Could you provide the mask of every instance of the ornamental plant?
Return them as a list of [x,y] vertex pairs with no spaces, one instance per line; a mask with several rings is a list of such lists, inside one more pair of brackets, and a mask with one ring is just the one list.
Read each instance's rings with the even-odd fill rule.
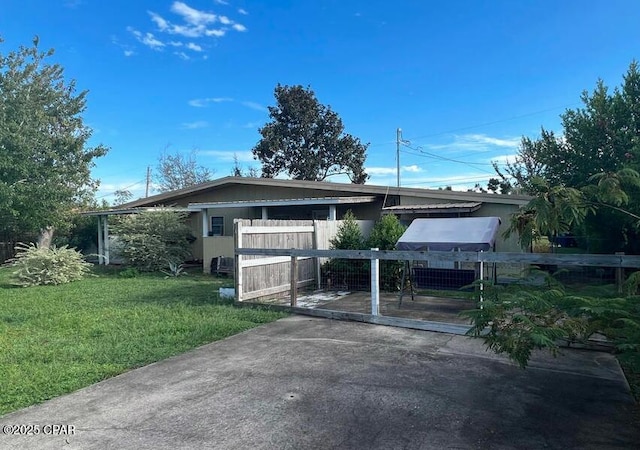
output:
[[12,266],[16,269],[13,273],[14,284],[25,287],[40,285],[56,285],[78,280],[83,278],[90,273],[91,264],[85,261],[82,254],[75,249],[66,246],[58,247],[54,246],[48,247],[43,247],[33,244],[18,243],[15,248],[17,252],[15,257],[11,261]]

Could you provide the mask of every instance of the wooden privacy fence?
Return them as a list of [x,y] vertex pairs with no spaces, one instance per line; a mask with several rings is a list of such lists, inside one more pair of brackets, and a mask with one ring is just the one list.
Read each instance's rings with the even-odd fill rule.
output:
[[[288,255],[246,255],[235,252],[235,278],[237,295],[244,300],[248,300],[277,294],[289,291],[293,273],[297,287],[320,286],[320,269],[326,258],[309,256],[298,256],[294,258]],[[234,223],[234,248],[323,250],[330,248],[330,242],[337,234],[342,221],[304,220],[260,220],[236,219]],[[357,221],[366,236],[374,221]]]

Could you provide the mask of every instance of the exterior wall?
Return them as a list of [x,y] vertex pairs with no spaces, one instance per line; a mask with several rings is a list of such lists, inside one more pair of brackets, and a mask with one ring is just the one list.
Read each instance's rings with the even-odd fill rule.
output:
[[[210,273],[211,265],[211,259],[219,256],[230,257],[234,257],[234,241],[233,236],[219,236],[215,237],[205,237],[200,239],[200,243],[202,244],[203,256],[203,269],[204,273]],[[231,231],[233,235],[233,226]]]
[[523,250],[517,242],[517,235],[512,234],[509,238],[505,239],[502,234],[509,228],[510,215],[519,209],[516,205],[484,203],[478,211],[471,213],[471,217],[500,217],[501,223],[496,238],[496,252],[523,252]]

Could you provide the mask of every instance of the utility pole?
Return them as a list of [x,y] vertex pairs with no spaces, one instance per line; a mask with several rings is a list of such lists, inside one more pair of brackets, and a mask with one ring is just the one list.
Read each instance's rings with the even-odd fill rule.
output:
[[400,146],[402,142],[402,132],[401,128],[397,128],[397,142],[396,140],[397,153],[396,157],[397,161],[397,187],[400,187]]
[[151,181],[151,167],[149,166],[147,167],[146,184],[145,197],[147,197],[149,196],[149,192]]

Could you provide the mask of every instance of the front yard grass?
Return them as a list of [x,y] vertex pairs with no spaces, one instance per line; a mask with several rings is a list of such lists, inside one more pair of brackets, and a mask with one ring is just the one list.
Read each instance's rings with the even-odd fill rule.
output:
[[236,308],[229,302],[218,299],[218,287],[230,285],[229,281],[199,274],[167,279],[158,275],[142,275],[132,278],[123,278],[115,271],[99,271],[96,276],[65,285],[23,288],[11,286],[11,268],[0,268],[0,415],[61,395],[130,370],[284,317],[283,313],[245,308]]

